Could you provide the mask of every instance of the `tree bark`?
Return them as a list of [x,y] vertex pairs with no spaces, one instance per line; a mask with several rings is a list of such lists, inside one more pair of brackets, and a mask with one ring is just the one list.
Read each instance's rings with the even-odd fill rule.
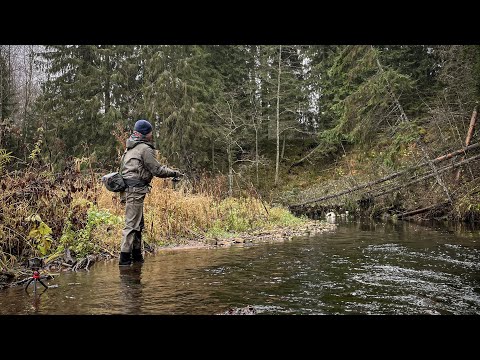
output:
[[[28,72],[25,76],[25,97],[24,102],[23,135],[23,140],[25,145],[27,142],[27,137],[28,121],[27,123],[28,110],[30,103],[32,91],[33,64],[34,58],[34,50],[33,45],[29,46],[28,63],[28,68],[25,62],[25,52],[24,55],[24,59],[25,71]],[[26,154],[27,149],[25,149],[24,155],[26,159],[27,152]]]
[[[3,71],[3,66],[0,66],[0,126],[2,126],[3,118],[3,108],[4,104],[3,101],[3,90],[4,86],[3,81],[4,76]],[[0,45],[0,61],[2,61],[3,53],[2,45]],[[1,144],[1,133],[0,131],[0,146]]]
[[233,193],[233,169],[232,165],[231,146],[229,142],[227,149],[228,157],[229,170],[228,174],[229,184],[229,188],[228,192],[230,198],[231,197]]

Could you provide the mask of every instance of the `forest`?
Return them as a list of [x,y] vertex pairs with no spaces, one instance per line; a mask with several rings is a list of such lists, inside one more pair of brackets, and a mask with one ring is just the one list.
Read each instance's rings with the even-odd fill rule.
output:
[[480,219],[480,189],[476,179],[479,170],[477,109],[480,92],[480,45],[57,45],[0,45],[0,268],[5,271],[34,254],[75,267],[88,266],[90,253],[114,256],[118,251],[124,214],[117,198],[101,186],[101,175],[117,170],[127,140],[138,118],[152,122],[157,156],[161,163],[181,170],[187,175],[175,189],[168,180],[157,179],[146,203],[146,244],[170,244],[191,239],[218,242],[223,238],[236,239],[239,233],[277,227],[290,228],[306,226],[307,217],[319,219],[327,212],[395,221],[410,218],[478,223]]

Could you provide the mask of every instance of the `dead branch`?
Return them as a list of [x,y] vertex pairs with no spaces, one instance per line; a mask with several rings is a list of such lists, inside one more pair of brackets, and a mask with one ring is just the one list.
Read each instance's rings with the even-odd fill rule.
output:
[[322,144],[319,144],[310,152],[304,157],[301,159],[291,164],[290,167],[288,171],[290,174],[291,169],[296,166],[300,165],[302,163],[307,159],[315,152],[319,149]]
[[416,141],[416,142],[419,146],[428,164],[432,170],[433,174],[436,178],[437,183],[441,186],[445,193],[450,203],[452,202],[451,196],[443,180],[440,176],[438,171],[432,160],[430,160],[430,159],[427,152],[420,139]]

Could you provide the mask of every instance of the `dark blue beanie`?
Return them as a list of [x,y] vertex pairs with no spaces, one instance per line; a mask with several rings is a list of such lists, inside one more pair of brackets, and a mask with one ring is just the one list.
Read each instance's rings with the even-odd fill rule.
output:
[[135,123],[134,130],[144,135],[146,135],[152,131],[152,125],[146,120],[139,120]]

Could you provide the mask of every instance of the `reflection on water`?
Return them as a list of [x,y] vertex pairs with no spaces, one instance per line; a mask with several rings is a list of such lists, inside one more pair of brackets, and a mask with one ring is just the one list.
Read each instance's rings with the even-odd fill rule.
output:
[[90,272],[65,273],[48,282],[49,286],[57,283],[57,288],[49,289],[36,299],[19,288],[0,290],[0,314],[219,314],[233,307],[255,306],[257,313],[264,314],[480,314],[480,236],[479,230],[441,227],[435,224],[427,226],[404,222],[392,223],[352,222],[340,224],[335,232],[312,237],[295,238],[289,241],[218,249],[199,249],[163,251],[154,256],[146,257],[145,263],[119,268],[116,260],[95,264]]
[[122,303],[124,304],[124,309],[123,313],[128,314],[141,314],[142,312],[143,301],[142,292],[143,285],[141,281],[142,270],[143,264],[139,263],[136,263],[128,267],[119,267],[120,287],[120,295],[122,299]]

